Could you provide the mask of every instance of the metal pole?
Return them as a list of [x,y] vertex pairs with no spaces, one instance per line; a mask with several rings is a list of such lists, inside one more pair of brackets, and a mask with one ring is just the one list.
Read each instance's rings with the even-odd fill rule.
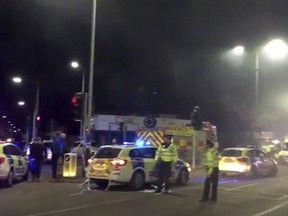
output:
[[32,138],[37,136],[37,132],[36,119],[37,116],[39,111],[39,99],[40,89],[39,84],[37,84],[36,89],[36,98],[34,111],[33,116],[33,123],[32,134]]
[[25,147],[29,146],[30,134],[30,116],[27,116],[26,121],[26,146]]
[[87,94],[85,92],[85,73],[86,72],[82,71],[82,89],[81,91],[83,95],[84,99],[84,107],[82,111],[82,117],[80,123],[80,136],[79,138],[83,141],[87,141],[84,138],[85,130],[82,129],[85,128],[86,124],[84,123],[87,122]]
[[193,145],[192,160],[192,169],[195,170],[196,164],[196,157],[195,159],[196,155],[196,140],[197,142],[196,137],[196,131],[194,127],[193,129]]
[[86,129],[87,121],[87,102],[88,96],[87,98],[87,93],[82,94],[84,95],[84,106],[82,112],[82,122],[81,120],[82,124],[81,123],[82,128],[80,129],[82,129],[81,134],[82,132],[82,139],[84,142],[85,144],[87,141]]
[[258,51],[256,51],[255,62],[255,127],[256,145],[259,149],[260,146],[259,145],[259,113],[258,115],[259,109],[259,55]]
[[82,91],[80,92],[84,93],[85,91],[85,73],[83,70],[82,75]]
[[94,70],[94,64],[95,46],[95,42],[96,24],[96,16],[97,0],[93,0],[93,6],[91,32],[91,39],[90,58],[90,64],[89,79],[89,83],[88,102],[88,112],[86,125],[87,124],[89,123],[92,116],[93,96],[93,88]]

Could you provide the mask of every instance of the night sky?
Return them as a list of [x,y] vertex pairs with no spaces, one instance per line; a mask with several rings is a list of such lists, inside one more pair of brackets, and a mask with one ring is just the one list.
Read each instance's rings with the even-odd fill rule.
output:
[[[94,93],[95,97],[95,112],[100,113],[126,114],[131,113],[145,114],[168,113],[188,118],[194,105],[200,105],[204,120],[212,121],[223,132],[249,132],[251,125],[252,110],[254,103],[254,75],[255,49],[262,46],[271,39],[280,38],[288,42],[288,0],[262,0],[152,0],[98,0],[97,11],[97,20]],[[81,90],[81,71],[74,71],[69,66],[70,61],[76,59],[81,63],[82,70],[88,73],[89,63],[92,0],[1,0],[0,8],[0,111],[8,116],[23,127],[25,116],[32,115],[36,81],[41,83],[41,92],[40,112],[44,126],[52,117],[61,125],[69,126],[73,125],[70,101],[73,94]],[[273,62],[263,54],[260,58],[260,112],[262,128],[275,130],[280,133],[288,132],[288,67],[288,57],[283,61]],[[246,47],[247,55],[240,57],[233,56],[227,51],[240,44]],[[22,86],[15,86],[9,79],[14,75],[22,76],[24,80]],[[21,108],[17,106],[17,99],[26,100],[27,106]]]

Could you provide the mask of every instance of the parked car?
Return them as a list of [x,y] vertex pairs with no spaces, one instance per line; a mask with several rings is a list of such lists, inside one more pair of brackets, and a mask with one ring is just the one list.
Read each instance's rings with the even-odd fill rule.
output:
[[219,169],[222,174],[232,173],[249,175],[252,177],[257,177],[261,175],[265,175],[276,176],[278,172],[277,162],[270,156],[259,150],[255,148],[243,147],[238,147],[236,148],[230,148],[224,149],[220,156]]
[[28,159],[22,151],[15,145],[11,143],[3,143],[1,144],[0,145],[0,180],[3,186],[6,187],[11,187],[13,184],[14,180],[18,179],[27,180],[28,178]]
[[[139,147],[135,146],[117,145],[109,145],[100,147],[95,155],[89,159],[88,172],[89,177],[94,180],[99,187],[107,185],[109,181],[120,183],[127,184],[133,189],[138,190],[142,188],[147,183],[152,183],[158,180],[158,171],[156,167],[155,155],[157,150],[157,148],[150,146]],[[189,179],[189,175],[191,168],[189,164],[179,159],[172,167],[172,172],[171,181],[184,185],[188,183]]]

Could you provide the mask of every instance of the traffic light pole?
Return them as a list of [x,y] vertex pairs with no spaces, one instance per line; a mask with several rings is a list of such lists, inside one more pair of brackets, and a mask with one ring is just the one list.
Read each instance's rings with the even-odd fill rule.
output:
[[32,134],[32,138],[36,137],[37,135],[37,129],[36,120],[39,110],[39,99],[40,89],[39,84],[37,84],[36,97],[35,106],[33,116],[33,123]]
[[192,160],[192,169],[195,170],[196,164],[196,144],[197,140],[196,138],[197,130],[196,132],[195,128],[193,128],[193,145]]
[[87,98],[87,93],[83,93],[84,101],[84,105],[82,109],[83,109],[82,112],[81,128],[80,130],[81,130],[82,135],[82,139],[86,144],[87,140],[87,135],[86,131],[87,123],[87,104],[88,100],[87,102],[88,96]]

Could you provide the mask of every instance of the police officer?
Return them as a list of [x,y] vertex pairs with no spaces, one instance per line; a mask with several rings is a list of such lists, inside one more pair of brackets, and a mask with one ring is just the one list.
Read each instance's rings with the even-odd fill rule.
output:
[[156,153],[155,159],[157,164],[159,165],[159,179],[157,188],[155,191],[156,195],[162,193],[163,187],[164,184],[164,192],[168,193],[172,193],[169,187],[169,179],[171,175],[172,164],[173,162],[177,162],[178,156],[177,150],[176,146],[172,143],[172,135],[166,135],[165,137],[165,141],[158,149]]
[[31,161],[30,164],[31,171],[32,177],[32,181],[35,182],[35,181],[38,182],[40,181],[41,172],[41,168],[43,163],[43,154],[45,154],[45,148],[40,137],[34,137],[30,145],[30,153],[29,157]]
[[[208,141],[207,140],[206,145],[208,149],[206,152],[203,156],[203,166],[206,168],[207,174],[204,186],[203,195],[201,200],[198,201],[203,202],[207,202],[208,200],[212,201],[213,202],[217,202],[217,190],[218,186],[219,170],[218,166],[219,162],[219,158],[218,153],[214,146],[214,142]],[[209,198],[210,192],[210,187],[212,183],[212,191],[211,195],[209,200]]]

